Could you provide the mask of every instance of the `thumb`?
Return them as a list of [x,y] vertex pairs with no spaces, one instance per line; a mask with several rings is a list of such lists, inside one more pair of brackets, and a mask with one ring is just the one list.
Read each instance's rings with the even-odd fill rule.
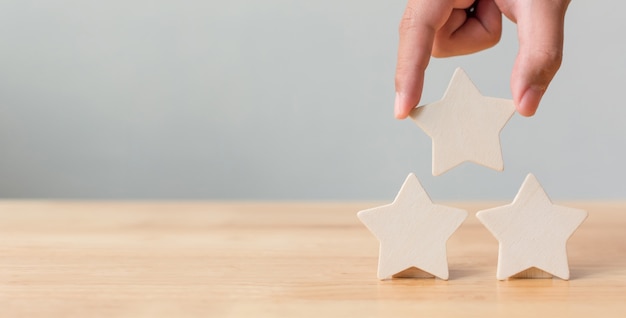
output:
[[569,1],[544,0],[542,1],[528,1],[524,3],[520,3],[516,15],[518,27],[519,50],[512,73],[511,86],[514,101],[518,111],[521,115],[528,116],[534,115],[539,105],[541,99],[551,81],[561,65],[563,48],[564,18]]

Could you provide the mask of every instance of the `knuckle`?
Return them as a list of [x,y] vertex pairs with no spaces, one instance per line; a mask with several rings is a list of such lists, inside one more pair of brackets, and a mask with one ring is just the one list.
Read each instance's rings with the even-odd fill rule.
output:
[[559,69],[562,62],[562,50],[550,48],[552,49],[539,49],[535,50],[530,53],[528,62],[531,67],[532,81],[545,89]]
[[447,16],[442,15],[437,12],[424,16],[425,12],[420,10],[420,9],[410,5],[409,4],[406,8],[400,21],[399,30],[400,34],[404,34],[411,33],[416,30],[426,30],[433,32],[439,28],[445,23]]
[[537,65],[541,65],[546,72],[551,73],[556,73],[560,67],[562,62],[563,57],[563,53],[561,49],[553,48],[548,49],[539,49],[532,52],[531,57]]
[[413,7],[409,6],[407,6],[405,10],[401,19],[399,27],[399,31],[401,34],[409,31],[415,28],[416,28],[417,24],[415,11],[416,11]]

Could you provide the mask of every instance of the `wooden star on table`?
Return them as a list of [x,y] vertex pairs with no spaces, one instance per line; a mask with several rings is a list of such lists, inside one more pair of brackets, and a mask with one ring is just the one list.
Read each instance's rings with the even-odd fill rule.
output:
[[432,173],[436,176],[440,175],[460,164],[467,161],[476,163],[501,172],[504,168],[499,135],[502,129],[514,113],[515,108],[512,100],[482,96],[465,72],[461,68],[457,68],[442,99],[434,103],[415,108],[409,115],[432,139]]
[[587,211],[555,205],[551,202],[538,180],[530,173],[526,178],[513,202],[509,205],[498,207],[477,212],[476,216],[495,237],[499,242],[499,252],[497,272],[497,280],[504,280],[512,276],[532,278],[549,277],[545,273],[553,275],[565,280],[569,279],[569,270],[566,249],[566,242],[573,233],[587,217]]
[[394,277],[425,277],[424,272],[446,280],[449,274],[447,262],[446,243],[449,238],[466,218],[467,212],[463,210],[434,204],[429,197],[414,174],[409,174],[392,204],[390,204],[358,212],[358,217],[380,242],[378,273],[378,279],[386,279]]

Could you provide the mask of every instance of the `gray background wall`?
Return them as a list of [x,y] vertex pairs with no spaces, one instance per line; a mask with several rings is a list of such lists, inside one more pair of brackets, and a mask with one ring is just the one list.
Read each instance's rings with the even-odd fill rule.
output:
[[[392,200],[408,172],[415,172],[434,200],[512,199],[528,171],[537,176],[553,199],[625,199],[626,133],[624,95],[626,53],[624,3],[613,1],[573,1],[568,12],[564,62],[536,116],[528,120],[516,114],[501,133],[506,172],[500,173],[468,163],[440,177],[431,176],[431,140],[410,121],[393,120],[394,74],[398,23],[405,1],[319,1],[255,0],[227,1],[58,0],[54,1],[1,0],[0,5],[0,198],[232,199]],[[517,48],[515,25],[506,21],[501,43],[491,50],[471,56],[432,60],[428,73],[423,102],[439,100],[456,66],[462,66],[485,95],[510,98],[509,77]]]

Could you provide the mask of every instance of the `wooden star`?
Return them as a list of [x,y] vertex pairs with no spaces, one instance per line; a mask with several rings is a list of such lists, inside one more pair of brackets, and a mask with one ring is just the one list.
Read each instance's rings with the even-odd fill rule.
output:
[[587,211],[555,205],[551,202],[538,180],[530,173],[526,178],[514,200],[510,205],[480,211],[475,215],[495,237],[499,242],[499,252],[497,272],[497,279],[504,280],[515,275],[517,277],[537,278],[546,277],[545,272],[565,280],[569,279],[569,272],[566,248],[566,242],[587,216]]
[[440,175],[466,161],[473,162],[498,171],[504,170],[499,134],[502,129],[514,113],[515,108],[512,100],[488,97],[483,97],[466,74],[461,68],[457,68],[443,97],[440,101],[415,108],[409,115],[415,122],[432,140],[432,173],[436,176]]
[[463,210],[434,204],[429,197],[414,174],[409,174],[392,204],[390,204],[358,212],[358,217],[380,242],[378,273],[378,279],[386,279],[394,277],[424,277],[424,272],[445,280],[449,277],[446,250],[446,243],[449,238],[466,218],[467,212]]

